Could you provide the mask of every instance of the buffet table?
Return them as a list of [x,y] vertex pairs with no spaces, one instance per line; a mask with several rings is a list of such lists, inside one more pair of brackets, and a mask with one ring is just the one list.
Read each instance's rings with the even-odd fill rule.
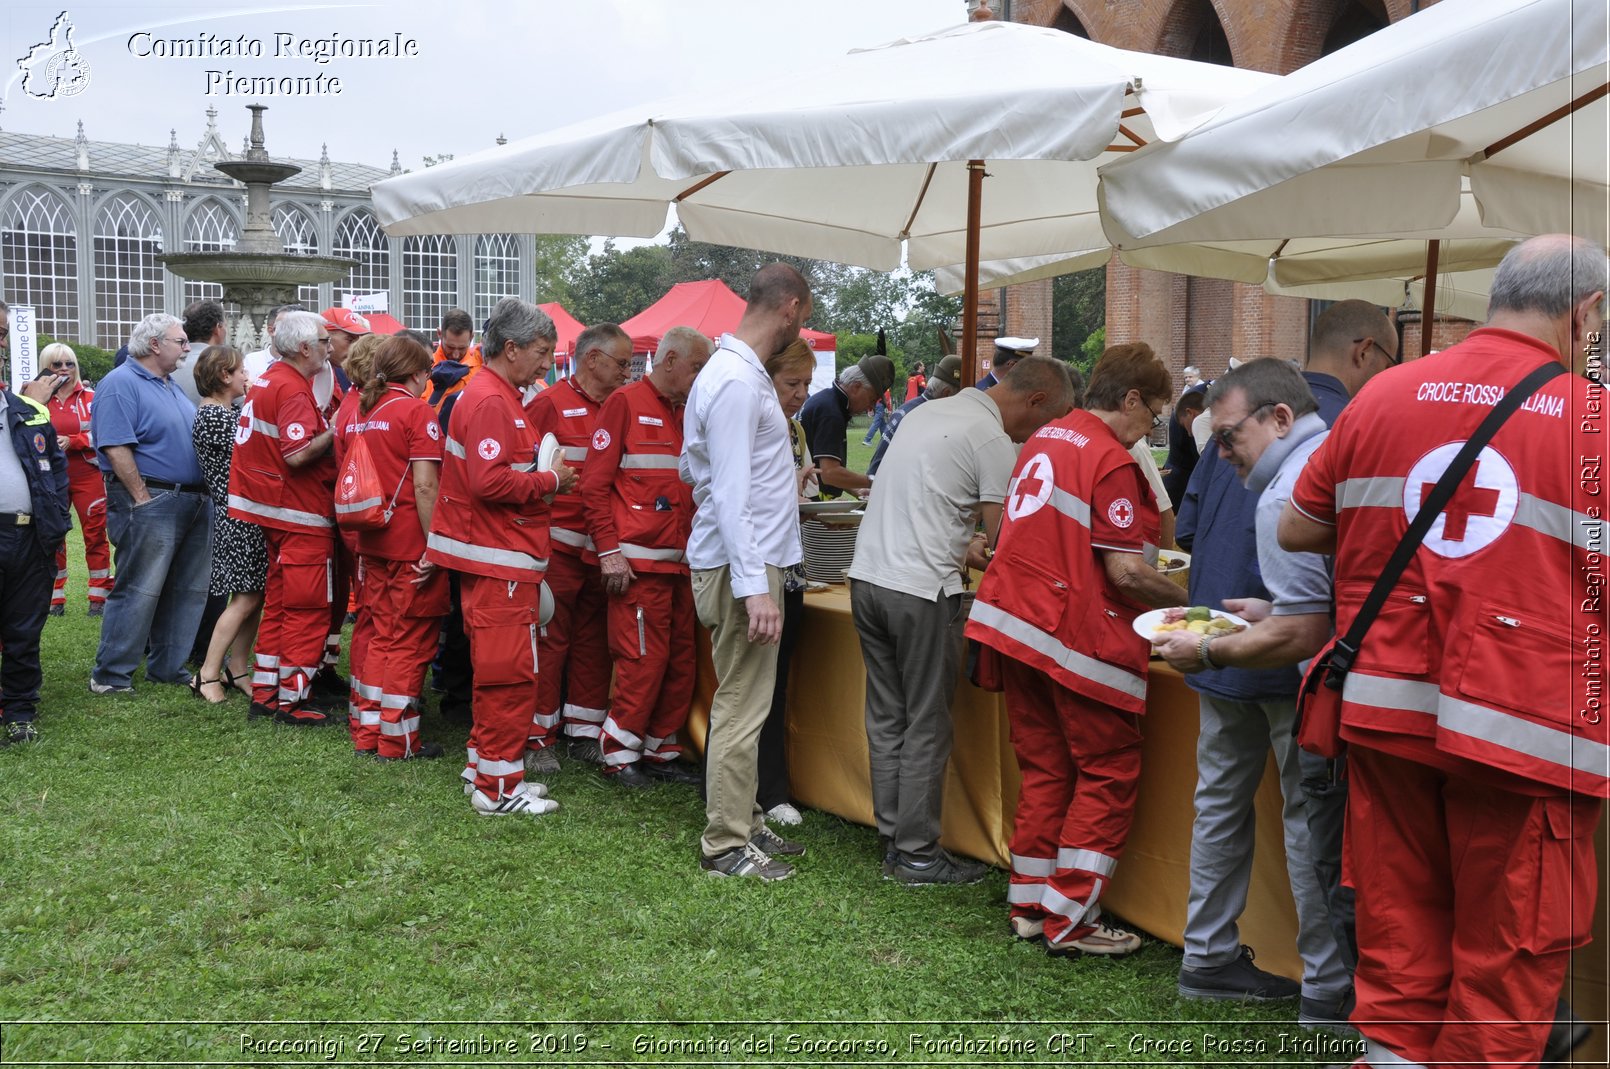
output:
[[[1180,945],[1186,911],[1198,717],[1196,698],[1177,671],[1154,659],[1143,726],[1143,770],[1135,820],[1129,843],[1102,903],[1107,910],[1152,935]],[[846,585],[807,594],[805,624],[794,654],[787,725],[790,774],[795,797],[803,804],[865,825],[873,824],[863,711],[865,676]],[[1001,695],[983,691],[962,680],[954,701],[955,740],[944,803],[942,845],[953,851],[1006,867],[1019,779]],[[1257,797],[1257,832],[1254,869],[1240,936],[1256,949],[1260,966],[1297,979],[1302,969],[1295,945],[1295,911],[1286,875],[1280,814],[1282,804],[1272,758]],[[1592,944],[1574,957],[1570,999],[1585,1020],[1607,1016],[1606,958],[1609,947],[1604,899],[1600,898]],[[704,640],[693,733],[700,744],[714,679]],[[1601,821],[1597,843],[1601,887],[1606,880],[1606,827]],[[1604,1029],[1599,1029],[1589,1045],[1602,1054]]]

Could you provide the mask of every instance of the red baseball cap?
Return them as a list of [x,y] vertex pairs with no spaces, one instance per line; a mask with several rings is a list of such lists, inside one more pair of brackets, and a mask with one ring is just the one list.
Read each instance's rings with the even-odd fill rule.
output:
[[370,334],[372,330],[368,320],[360,314],[349,309],[333,307],[320,313],[328,328],[341,331],[354,336],[361,336]]

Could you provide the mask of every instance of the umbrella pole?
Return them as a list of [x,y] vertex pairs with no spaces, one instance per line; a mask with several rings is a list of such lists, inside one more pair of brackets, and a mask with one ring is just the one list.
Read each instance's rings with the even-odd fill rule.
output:
[[961,371],[963,387],[972,386],[977,380],[977,319],[978,311],[982,180],[984,176],[984,161],[975,159],[968,162],[968,192],[962,351],[964,355]]
[[1430,240],[1427,246],[1427,260],[1424,287],[1424,299],[1422,303],[1420,356],[1427,356],[1431,349],[1436,299],[1436,290],[1440,249],[1440,240]]

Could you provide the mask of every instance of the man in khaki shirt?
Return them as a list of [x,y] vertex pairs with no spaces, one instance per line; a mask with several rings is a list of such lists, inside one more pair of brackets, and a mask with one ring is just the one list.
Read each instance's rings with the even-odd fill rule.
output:
[[938,846],[944,776],[952,741],[950,706],[961,665],[964,567],[984,568],[998,528],[1018,444],[1077,404],[1079,384],[1071,367],[1048,358],[1020,359],[997,385],[930,402],[909,414],[881,467],[859,532],[850,576],[853,614],[867,671],[866,714],[875,816],[884,848],[883,875],[910,885],[973,883],[986,873],[983,865],[954,858]]

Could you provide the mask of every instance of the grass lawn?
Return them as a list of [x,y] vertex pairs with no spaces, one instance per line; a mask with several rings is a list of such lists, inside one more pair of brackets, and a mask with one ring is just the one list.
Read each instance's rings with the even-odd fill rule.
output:
[[[664,785],[633,794],[608,787],[591,767],[571,766],[549,782],[563,809],[545,818],[479,818],[461,793],[453,751],[464,739],[428,712],[425,733],[449,745],[449,759],[397,767],[353,758],[344,732],[246,723],[244,697],[212,708],[180,688],[138,682],[134,697],[94,698],[86,690],[100,623],[84,616],[82,555],[74,533],[68,616],[48,621],[40,742],[0,752],[0,1023],[5,1064],[588,1064],[1002,1063],[1001,1055],[931,1046],[929,1040],[1006,1038],[1036,1046],[1005,1061],[1175,1065],[1321,1064],[1352,1058],[1279,1049],[1295,1009],[1181,1002],[1174,993],[1179,951],[1154,941],[1128,961],[1055,960],[1006,936],[1003,873],[969,888],[913,890],[879,879],[874,832],[815,812],[793,833],[810,848],[794,879],[774,886],[704,877],[696,867],[703,806],[690,788]],[[890,1053],[802,1045],[883,1040]],[[1256,1055],[1203,1047],[1234,1042],[1264,1045]]]

